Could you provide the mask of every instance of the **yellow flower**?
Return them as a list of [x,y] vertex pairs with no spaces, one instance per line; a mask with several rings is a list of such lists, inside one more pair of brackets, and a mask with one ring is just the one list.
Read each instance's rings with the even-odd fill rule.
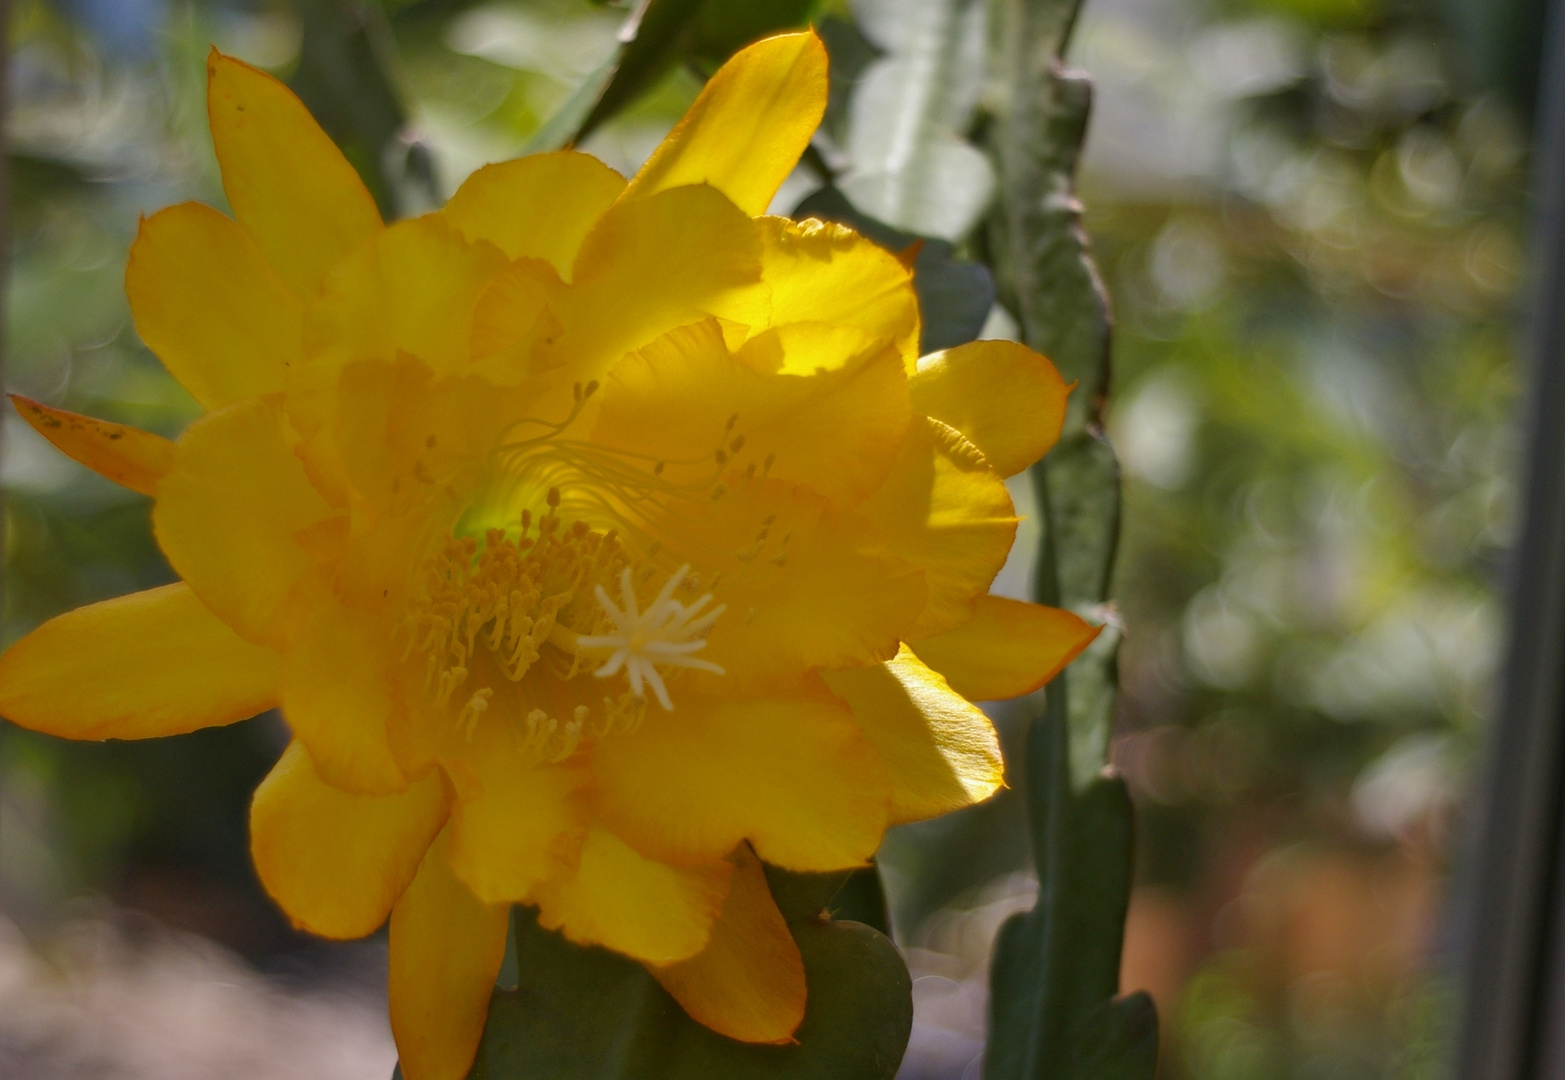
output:
[[361,937],[390,919],[392,1024],[409,1080],[459,1078],[471,1063],[514,903],[535,905],[545,926],[641,960],[696,1020],[742,1041],[786,1041],[802,1017],[806,989],[798,952],[761,878],[760,860],[804,872],[863,866],[888,827],[976,803],[1003,782],[996,735],[973,701],[1013,696],[1041,686],[1095,633],[1072,614],[986,595],[1014,540],[1016,517],[1002,480],[1038,459],[1057,437],[1067,390],[1047,360],[1013,343],[982,342],[919,359],[919,316],[907,268],[845,227],[764,216],[823,114],[827,59],[808,32],[763,40],[728,63],[633,180],[570,150],[489,166],[472,175],[443,211],[384,227],[360,179],[287,88],[215,51],[209,62],[209,119],[233,218],[189,202],[148,217],[131,253],[126,285],[141,337],[208,412],[176,442],[18,399],[22,413],[69,455],[155,500],[154,529],[180,583],[80,609],[48,622],[0,658],[0,712],[26,727],[83,740],[173,735],[280,707],[295,739],[253,798],[252,853],[264,885],[297,925],[327,937]]

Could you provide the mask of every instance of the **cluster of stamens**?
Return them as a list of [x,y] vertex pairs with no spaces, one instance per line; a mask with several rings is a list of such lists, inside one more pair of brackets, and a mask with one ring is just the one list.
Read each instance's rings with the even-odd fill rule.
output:
[[[547,512],[536,520],[523,511],[519,538],[497,528],[487,531],[482,546],[471,537],[448,537],[428,563],[403,619],[404,662],[421,663],[424,695],[432,710],[454,716],[457,729],[470,739],[487,717],[504,717],[519,750],[543,760],[562,761],[587,740],[636,729],[644,719],[648,685],[664,710],[673,708],[661,668],[692,668],[722,674],[720,666],[689,655],[706,646],[705,636],[724,609],[707,592],[687,605],[674,597],[677,590],[697,587],[687,565],[671,576],[645,612],[636,603],[635,582],[656,573],[652,564],[634,567],[616,533],[597,531],[578,521],[566,526],[559,518],[560,492],[549,490]],[[568,681],[588,670],[605,679],[624,671],[629,692],[603,697],[601,709],[576,704],[568,716],[553,716],[541,708],[522,709],[517,691],[492,678],[496,671],[507,683],[520,684],[531,674]],[[603,583],[617,581],[623,606],[612,601]]]

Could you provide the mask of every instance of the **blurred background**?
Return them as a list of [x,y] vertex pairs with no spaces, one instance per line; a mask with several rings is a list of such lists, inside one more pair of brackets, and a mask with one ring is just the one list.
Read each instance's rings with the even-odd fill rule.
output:
[[[1125,533],[1116,590],[1126,635],[1114,760],[1133,786],[1140,834],[1123,988],[1151,990],[1165,1025],[1161,1075],[1171,1080],[1438,1078],[1452,1021],[1450,881],[1504,633],[1497,588],[1514,520],[1517,367],[1530,115],[1541,4],[1444,0],[1088,0],[1070,55],[1099,85],[1082,184],[1087,222],[1119,325],[1110,432],[1126,472]],[[138,341],[123,298],[122,270],[139,215],[189,197],[225,206],[205,127],[203,57],[211,44],[291,80],[395,215],[437,206],[476,166],[518,155],[612,49],[624,9],[583,0],[300,0],[12,0],[7,78],[11,241],[5,315],[6,389],[174,435],[198,410]],[[328,945],[296,936],[261,893],[247,862],[244,815],[250,792],[286,742],[272,716],[156,743],[67,744],[0,724],[0,1072],[9,1078],[386,1077],[395,1057],[383,1019],[381,944]],[[917,1024],[904,1078],[977,1080],[989,940],[1005,914],[1031,904],[1023,815],[1015,794],[889,838],[882,860],[898,935],[914,969]],[[150,535],[147,502],[73,465],[8,413],[3,429],[5,644],[65,609],[171,579]],[[875,133],[912,0],[828,2],[821,26],[835,57],[833,105],[818,150],[860,212],[961,246],[988,197],[983,163],[950,172],[940,207],[888,203]],[[700,88],[700,52],[665,69],[584,147],[631,172]],[[801,168],[773,208],[787,214],[819,184],[819,172]],[[1027,531],[997,590],[1025,594]],[[952,34],[982,43],[982,4]],[[995,308],[983,335],[1004,337],[1015,322]]]

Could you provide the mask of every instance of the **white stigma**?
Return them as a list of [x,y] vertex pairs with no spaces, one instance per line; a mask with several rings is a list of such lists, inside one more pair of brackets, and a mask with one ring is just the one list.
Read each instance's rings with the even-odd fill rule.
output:
[[595,587],[596,598],[614,625],[614,633],[579,637],[579,647],[614,649],[612,655],[594,674],[601,678],[611,677],[624,668],[635,696],[644,696],[644,684],[648,684],[665,712],[673,708],[658,666],[699,669],[721,675],[725,673],[720,665],[689,655],[707,646],[705,635],[727,606],[719,605],[702,613],[713,596],[708,592],[687,606],[672,597],[689,570],[688,563],[673,574],[645,612],[639,610],[629,567],[623,570],[620,578],[623,606],[617,605],[601,584]]

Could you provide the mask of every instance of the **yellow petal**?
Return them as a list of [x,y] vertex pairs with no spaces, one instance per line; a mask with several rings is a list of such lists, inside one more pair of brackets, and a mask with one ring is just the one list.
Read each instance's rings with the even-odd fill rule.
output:
[[494,903],[527,901],[540,882],[572,873],[587,830],[587,804],[582,790],[591,774],[579,761],[552,765],[527,758],[516,749],[514,737],[504,724],[521,722],[521,717],[507,717],[501,722],[483,723],[450,767],[466,766],[478,785],[454,806],[449,839],[449,855],[454,872],[483,900]]
[[824,113],[827,96],[827,53],[813,30],[767,38],[736,53],[711,78],[695,102],[630,183],[627,196],[643,195],[687,184],[711,184],[749,215],[761,215],[808,145]]
[[267,261],[250,233],[223,214],[199,203],[189,202],[160,211],[142,222],[126,268],[126,291],[141,339],[197,401],[210,411],[247,398],[282,390],[285,370],[300,359],[302,304]]
[[601,740],[593,752],[593,768],[599,782],[598,809],[603,822],[644,854],[672,862],[697,863],[721,857],[748,838],[765,861],[795,870],[830,870],[863,865],[877,848],[888,817],[889,787],[885,766],[844,705],[822,690],[812,694],[745,700],[685,696],[671,713],[652,707],[640,729]]
[[981,450],[993,469],[1002,477],[1016,474],[1042,457],[1057,441],[1063,422],[1069,389],[1048,359],[1021,344],[984,339],[921,358],[909,383],[915,409],[958,430]]
[[665,963],[688,959],[705,947],[727,892],[733,866],[720,859],[692,867],[675,867],[644,857],[608,830],[596,826],[588,832],[576,873],[538,890],[539,923],[549,929],[557,929],[576,943],[601,945],[646,962]]
[[723,677],[691,672],[691,678],[716,694],[794,687],[805,670],[826,667],[857,666],[889,659],[917,624],[928,597],[923,575],[900,560],[864,550],[882,542],[866,522],[851,513],[841,513],[806,489],[776,481],[744,481],[740,470],[727,491],[715,500],[702,490],[694,503],[673,501],[667,507],[647,512],[647,532],[661,543],[663,557],[673,565],[690,562],[715,581],[714,602],[726,605],[701,656],[726,669]]
[[509,907],[483,904],[455,877],[447,864],[442,836],[429,850],[413,881],[392,910],[389,939],[389,993],[391,1025],[405,1080],[463,1080],[472,1064],[483,1031],[492,989],[505,952]]
[[181,582],[86,606],[51,619],[0,655],[0,714],[24,727],[72,739],[139,738],[178,734],[244,719],[276,705],[280,658],[276,653],[241,640]]
[[324,581],[308,591],[327,595],[291,606],[282,696],[284,715],[297,738],[307,747],[317,770],[326,781],[349,792],[378,796],[402,791],[408,783],[392,752],[390,734],[394,714],[401,706],[393,694],[391,680],[391,649],[381,617],[340,606]]
[[251,233],[264,256],[290,288],[303,299],[310,299],[329,270],[382,227],[379,212],[363,181],[293,92],[273,77],[213,49],[208,58],[208,109],[214,146],[228,200],[239,223]]
[[[842,347],[858,346],[857,355],[835,356],[836,335],[819,324],[801,324],[754,341],[738,356],[730,355],[715,319],[671,331],[614,366],[605,384],[593,441],[670,462],[699,462],[695,465],[673,465],[663,474],[671,483],[711,472],[714,452],[720,450],[730,469],[741,474],[752,463],[772,478],[806,486],[837,504],[855,504],[882,482],[897,454],[911,414],[900,358],[893,349],[854,337]],[[772,373],[751,367],[743,354],[768,343],[796,358],[815,356],[836,361],[826,370],[791,364],[811,374]]]
[[556,310],[561,307],[565,286],[553,267],[542,260],[522,258],[488,282],[477,300],[473,315],[471,351],[477,371],[501,384],[516,384],[558,363],[561,350],[554,345],[563,336],[563,325]]
[[759,290],[761,245],[755,224],[714,189],[700,186],[675,188],[642,199],[622,200],[604,215],[585,240],[572,270],[572,285],[558,313],[564,324],[563,340],[583,382],[597,377],[630,351],[643,346],[673,328],[714,316],[753,326],[764,321],[767,304],[765,290]]
[[895,342],[908,372],[913,373],[918,357],[920,319],[911,273],[895,256],[845,226],[813,220],[798,222],[769,216],[757,221],[762,243],[762,276],[769,303],[769,325],[776,327],[804,321],[857,329],[876,339]]
[[995,792],[1003,782],[1003,768],[997,734],[985,713],[948,687],[947,682],[904,646],[896,658],[882,665],[824,673],[828,685],[851,706],[853,714],[886,763],[891,780],[893,824],[918,821],[978,803]]
[[993,596],[978,598],[972,620],[943,634],[915,641],[912,646],[922,661],[943,676],[954,690],[971,701],[1001,700],[1029,693],[1044,686],[1096,638],[1102,627],[1094,627],[1069,611]]
[[880,541],[867,549],[924,570],[929,600],[916,629],[904,638],[914,640],[949,630],[970,619],[977,598],[984,595],[1010,552],[1018,520],[1003,482],[972,445],[955,430],[937,421],[918,419],[911,426],[901,455],[884,485],[857,509],[882,531]]
[[530,156],[482,167],[464,181],[442,212],[469,240],[486,240],[501,249],[509,259],[532,258],[547,261],[561,276],[568,275],[585,235],[625,189],[625,178],[590,155],[568,150]]
[[106,478],[140,494],[155,495],[159,480],[173,466],[176,450],[174,442],[150,432],[50,407],[17,394],[8,396],[21,417],[62,452]]
[[256,399],[227,408],[193,423],[180,439],[174,468],[161,480],[153,516],[158,543],[175,569],[198,595],[241,635],[258,642],[277,641],[275,620],[295,581],[309,567],[309,557],[295,535],[335,514],[313,487],[292,448],[280,405],[272,399]]
[[425,853],[447,817],[447,788],[437,773],[431,773],[396,796],[366,796],[347,793],[321,779],[302,743],[293,741],[256,791],[250,809],[251,856],[263,885],[296,926],[327,938],[352,939],[372,933],[384,923],[393,905],[412,880]]
[[336,268],[328,279],[319,302],[307,312],[305,331],[306,349],[314,365],[336,365],[363,359],[395,360],[400,352],[419,358],[438,375],[462,373],[469,361],[474,303],[486,283],[508,265],[498,248],[484,241],[470,242],[438,213],[394,224]]
[[705,950],[689,960],[666,966],[648,966],[651,973],[695,1021],[731,1038],[754,1043],[787,1043],[803,1019],[806,1001],[806,983],[802,957],[770,892],[760,861],[744,844],[735,853],[736,866],[729,892]]
[[[486,461],[506,428],[533,403],[524,396],[512,394],[479,377],[437,379],[423,362],[404,356],[396,361],[357,361],[345,366],[335,391],[333,438],[343,476],[359,496],[382,508],[393,506],[398,491],[422,490],[424,506],[445,484],[456,481],[465,491],[474,463]],[[382,545],[393,557],[392,545]]]

